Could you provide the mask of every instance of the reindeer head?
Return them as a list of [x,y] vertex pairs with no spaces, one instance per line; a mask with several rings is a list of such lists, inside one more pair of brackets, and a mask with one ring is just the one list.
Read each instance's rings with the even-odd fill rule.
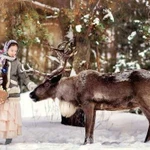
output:
[[[68,44],[70,43],[66,42],[64,48],[65,49],[59,49],[61,47],[59,44],[58,49],[57,49],[53,49],[56,50],[57,54],[59,57],[61,61],[60,60],[60,65],[57,69],[53,71],[49,74],[47,74],[41,73],[46,76],[46,80],[41,84],[36,87],[30,94],[31,99],[36,102],[47,98],[53,98],[54,100],[57,88],[58,83],[59,85],[59,80],[61,79],[63,71],[64,71],[68,58],[69,58],[73,55],[73,51],[69,49],[68,48]],[[36,73],[39,72],[30,68],[30,70],[35,71]],[[61,43],[64,44],[64,43],[65,42]],[[67,51],[66,49],[67,46]]]
[[61,79],[62,74],[57,75],[59,76],[54,77],[51,79],[47,79],[41,84],[36,87],[30,94],[30,98],[32,98],[34,102],[35,102],[49,98],[50,98],[54,99],[55,97],[56,89],[60,79]]

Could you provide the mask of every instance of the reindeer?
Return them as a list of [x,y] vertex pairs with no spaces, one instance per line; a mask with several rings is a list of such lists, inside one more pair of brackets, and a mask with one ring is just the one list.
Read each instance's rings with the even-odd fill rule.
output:
[[[144,113],[150,123],[150,72],[145,70],[132,70],[118,73],[104,74],[98,72],[94,70],[87,70],[81,71],[78,75],[70,77],[63,77],[62,79],[62,74],[64,70],[66,63],[67,59],[71,56],[71,53],[63,53],[64,63],[55,70],[50,73],[51,74],[46,75],[46,80],[35,88],[30,94],[30,98],[31,97],[35,103],[36,102],[49,98],[53,99],[58,98],[60,102],[60,110],[62,115],[66,117],[72,116],[76,111],[79,108],[83,110],[85,114],[85,135],[84,144],[90,143],[89,144],[93,143],[93,135],[95,122],[96,110],[109,110],[113,111],[116,110],[131,109],[139,106]],[[149,126],[145,140],[145,142],[150,141],[150,125]]]

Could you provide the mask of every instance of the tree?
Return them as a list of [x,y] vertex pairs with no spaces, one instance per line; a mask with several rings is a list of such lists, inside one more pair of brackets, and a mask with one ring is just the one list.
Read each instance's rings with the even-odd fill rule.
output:
[[[116,47],[118,55],[118,60],[116,65],[114,69],[117,68],[116,70],[132,69],[139,68],[147,68],[146,62],[146,58],[149,58],[148,54],[145,50],[149,47],[149,43],[147,42],[149,35],[149,24],[149,18],[148,16],[150,7],[148,1],[128,1],[121,0],[120,3],[114,2],[114,6],[115,12],[114,10],[115,24],[115,43],[117,43]],[[145,58],[142,56],[141,58],[141,53],[145,51],[146,53]],[[145,63],[143,63],[143,58],[145,61]]]

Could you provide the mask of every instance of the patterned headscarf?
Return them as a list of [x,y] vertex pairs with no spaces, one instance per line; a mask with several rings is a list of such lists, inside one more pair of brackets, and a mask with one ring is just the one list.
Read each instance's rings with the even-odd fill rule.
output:
[[13,40],[9,40],[8,42],[5,42],[3,50],[5,54],[6,54],[11,44],[15,44],[18,45],[17,41]]
[[1,50],[0,55],[0,70],[1,68],[1,64],[3,67],[3,63],[4,64],[6,59],[10,61],[12,61],[16,59],[17,58],[13,58],[7,55],[7,52],[9,48],[11,45],[12,44],[16,44],[18,47],[18,45],[17,41],[13,40],[8,40],[10,41],[6,42],[5,43],[3,50]]

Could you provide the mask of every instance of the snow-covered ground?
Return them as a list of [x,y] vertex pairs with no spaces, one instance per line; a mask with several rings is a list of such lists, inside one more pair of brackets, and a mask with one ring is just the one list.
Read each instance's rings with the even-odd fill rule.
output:
[[[150,150],[150,142],[145,143],[143,142],[145,138],[148,127],[148,122],[145,117],[146,116],[127,113],[119,112],[101,111],[97,111],[97,115],[94,136],[94,144],[82,145],[84,140],[84,128],[82,127],[65,126],[60,123],[61,118],[59,111],[58,104],[53,102],[52,100],[46,100],[36,103],[32,102],[28,95],[28,92],[21,95],[22,99],[21,101],[22,113],[23,127],[22,131],[22,135],[17,137],[13,139],[13,142],[9,145],[0,145],[0,150],[118,150]],[[4,140],[0,139],[0,143],[4,143]]]

